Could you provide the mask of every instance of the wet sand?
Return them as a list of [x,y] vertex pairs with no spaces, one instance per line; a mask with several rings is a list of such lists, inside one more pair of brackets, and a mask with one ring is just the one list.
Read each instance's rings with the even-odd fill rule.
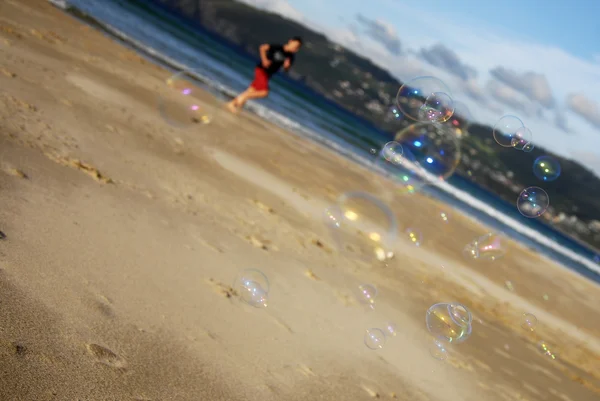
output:
[[[591,401],[600,398],[600,287],[516,243],[508,243],[505,257],[492,263],[468,261],[460,254],[465,244],[488,230],[444,205],[420,195],[390,197],[372,173],[246,112],[231,116],[209,92],[201,100],[217,110],[213,124],[181,130],[167,125],[156,108],[158,94],[171,74],[40,0],[1,0],[0,9],[0,229],[6,236],[0,243],[0,400],[353,400],[388,399],[411,400],[530,400]],[[323,221],[323,209],[346,191],[363,191],[389,200],[403,233],[407,227],[418,227],[424,237],[418,249],[401,236],[389,263],[359,263],[349,252],[338,252]],[[474,313],[472,336],[464,343],[450,346],[448,360],[439,362],[429,355],[430,339],[424,323],[426,309],[436,302],[460,301]],[[258,310],[242,303],[231,286],[238,273],[245,268],[261,269],[270,279],[270,307]],[[381,350],[372,351],[363,345],[364,330],[392,320],[398,329]],[[380,291],[376,309],[367,313],[350,295],[349,288],[359,283],[373,283]],[[521,328],[522,313],[533,313],[539,321],[533,333]],[[536,345],[543,340],[549,342],[558,359],[545,357]],[[447,224],[439,220],[440,211],[451,216]]]

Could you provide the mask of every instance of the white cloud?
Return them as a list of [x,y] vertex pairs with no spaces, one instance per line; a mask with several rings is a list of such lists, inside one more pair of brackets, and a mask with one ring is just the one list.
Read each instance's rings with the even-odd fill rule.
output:
[[240,1],[260,9],[266,10],[283,16],[289,19],[304,23],[307,22],[303,14],[295,8],[286,0],[238,0]]

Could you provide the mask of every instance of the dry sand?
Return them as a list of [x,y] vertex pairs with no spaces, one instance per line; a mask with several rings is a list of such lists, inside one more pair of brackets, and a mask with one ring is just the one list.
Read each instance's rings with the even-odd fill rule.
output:
[[[487,229],[432,200],[420,196],[396,197],[391,203],[401,227],[419,226],[425,239],[421,249],[399,239],[395,258],[387,264],[366,265],[336,251],[322,219],[323,207],[345,191],[364,191],[377,194],[381,187],[371,173],[247,113],[235,116],[219,111],[213,124],[180,131],[165,124],[155,107],[157,94],[170,74],[39,0],[0,0],[0,229],[7,237],[0,241],[0,400],[367,400],[371,399],[492,401],[501,400],[593,401],[600,398],[600,288],[518,244],[511,243],[506,257],[491,264],[466,262],[461,255],[462,246]],[[467,342],[451,347],[447,361],[432,359],[424,319],[428,306],[443,301],[462,301],[474,313],[473,334]],[[260,268],[271,280],[270,307],[257,310],[240,302],[230,286],[239,271],[246,268]],[[365,328],[382,326],[389,319],[396,323],[399,331],[381,350],[371,351],[362,344]],[[381,295],[375,310],[368,313],[349,297],[348,286],[363,282],[377,284]],[[528,334],[520,326],[520,315],[528,311],[540,319],[536,331]],[[556,361],[542,355],[535,345],[541,338],[551,343],[558,355]],[[206,92],[202,100],[220,110],[222,104]],[[451,214],[450,222],[444,226],[436,216],[440,210]],[[507,279],[515,285],[512,292],[504,287]]]

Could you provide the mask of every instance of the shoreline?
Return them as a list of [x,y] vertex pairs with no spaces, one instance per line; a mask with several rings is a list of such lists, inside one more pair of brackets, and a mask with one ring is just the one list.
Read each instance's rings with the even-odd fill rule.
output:
[[[387,265],[365,265],[333,249],[331,236],[322,221],[322,205],[332,203],[340,193],[355,190],[378,194],[373,173],[247,112],[235,117],[222,112],[209,127],[177,131],[163,122],[151,101],[169,73],[51,7],[33,0],[9,1],[1,5],[0,34],[2,65],[0,180],[4,206],[0,211],[1,229],[8,237],[0,243],[0,283],[12,300],[0,309],[0,351],[3,355],[0,395],[7,399],[232,400],[393,399],[427,401],[448,399],[591,401],[600,394],[598,355],[600,340],[600,290],[593,283],[511,242],[506,257],[492,264],[468,264],[459,253],[467,240],[486,230],[456,211],[447,227],[436,222],[433,211],[448,207],[421,195],[394,199],[393,206],[402,227],[420,227],[424,240],[421,248],[412,247],[406,240],[398,240],[396,257]],[[452,300],[468,305],[474,316],[473,335],[466,343],[452,348],[445,363],[430,358],[428,336],[423,320],[429,305]],[[262,311],[242,305],[229,287],[241,268],[260,268],[271,280],[270,307]],[[379,352],[369,351],[362,343],[365,328],[378,327],[392,319],[400,329]],[[382,295],[375,310],[367,314],[348,294],[348,286],[363,282],[375,284]],[[534,334],[521,329],[521,313],[534,311],[540,316]],[[543,357],[536,345],[541,339],[556,345],[558,360]],[[201,101],[216,108],[219,104],[210,93],[202,93]],[[504,288],[507,279],[515,284],[515,293]]]

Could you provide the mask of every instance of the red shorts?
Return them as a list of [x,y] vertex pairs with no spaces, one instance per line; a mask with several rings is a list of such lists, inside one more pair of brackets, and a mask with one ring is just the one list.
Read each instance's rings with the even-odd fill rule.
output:
[[268,91],[269,89],[269,77],[265,70],[257,66],[254,72],[255,76],[254,80],[251,84],[251,87],[259,91]]

